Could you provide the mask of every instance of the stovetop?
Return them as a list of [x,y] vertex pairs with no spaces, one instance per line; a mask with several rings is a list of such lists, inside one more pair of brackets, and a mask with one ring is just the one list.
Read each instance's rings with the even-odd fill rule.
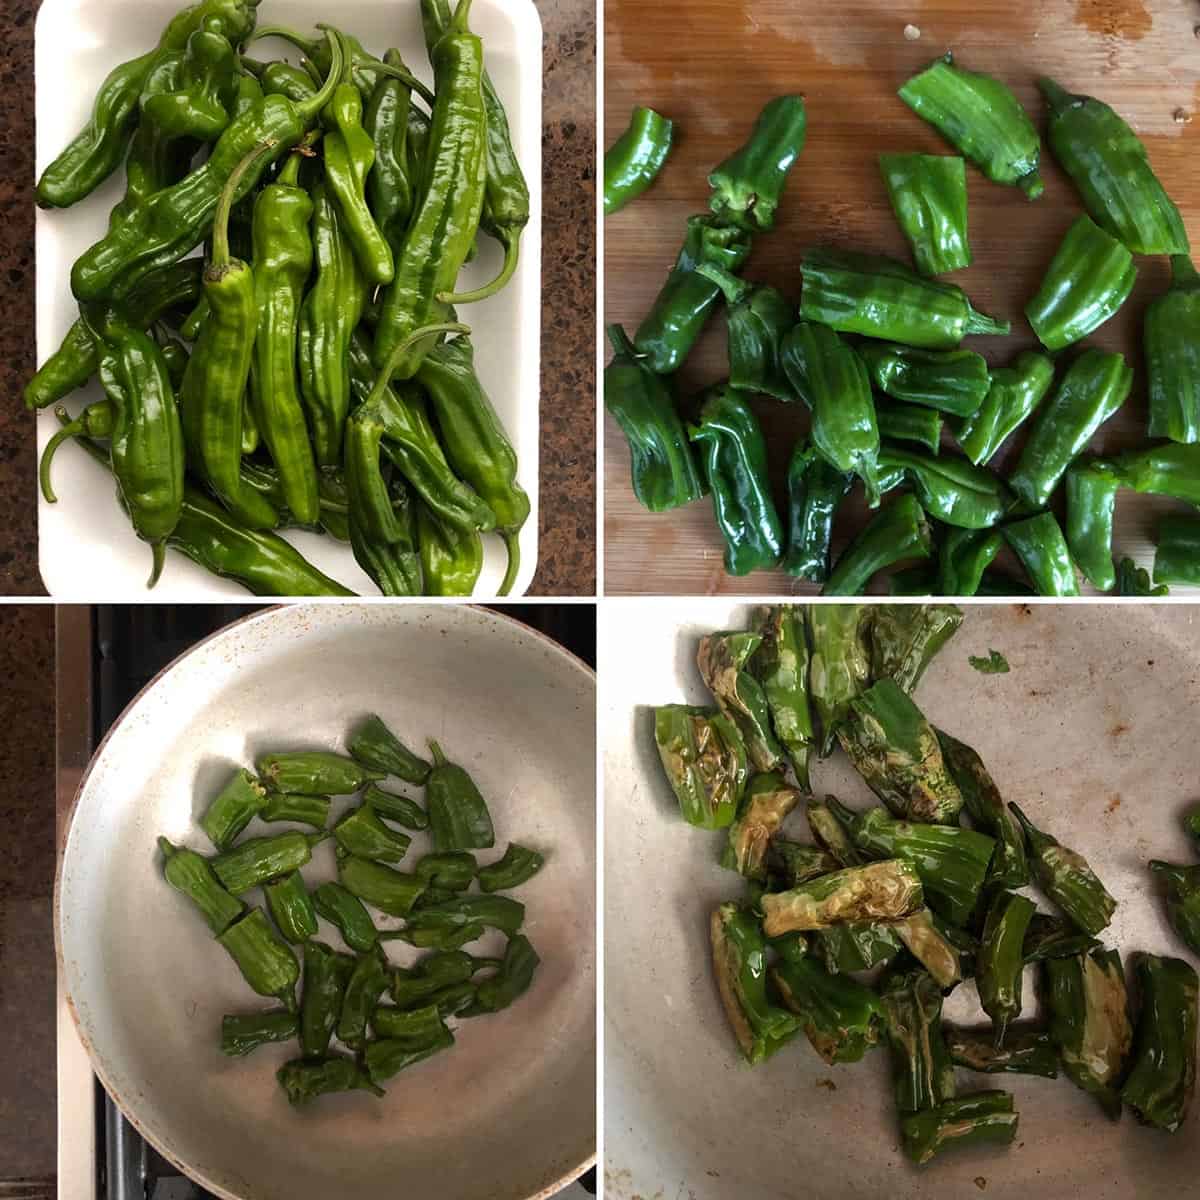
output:
[[[63,820],[91,753],[126,706],[155,675],[193,644],[238,619],[261,609],[262,605],[59,606],[57,624],[59,845],[64,834]],[[59,1200],[207,1200],[211,1194],[178,1172],[139,1136],[96,1080],[66,1008],[60,981],[58,1006]],[[523,604],[490,606],[537,629],[595,668],[595,607],[588,604]],[[595,1169],[558,1194],[561,1200],[583,1200],[596,1192]]]

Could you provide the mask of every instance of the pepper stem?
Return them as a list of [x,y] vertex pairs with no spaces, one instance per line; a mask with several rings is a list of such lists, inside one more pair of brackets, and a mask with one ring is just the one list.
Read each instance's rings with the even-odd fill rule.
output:
[[504,597],[508,595],[514,583],[520,567],[519,531],[500,531],[500,535],[505,544],[508,556],[508,560],[506,572],[497,594]]
[[473,291],[462,293],[439,293],[437,299],[443,303],[453,305],[477,302],[496,294],[508,284],[517,268],[519,255],[519,239],[506,231],[499,239],[505,248],[504,261],[500,272],[491,282]]
[[338,85],[346,57],[341,38],[336,36],[331,36],[327,31],[326,38],[330,44],[331,58],[330,69],[321,87],[313,97],[295,106],[296,111],[304,121],[309,121],[322,111],[333,95]]
[[1011,330],[1010,322],[996,319],[979,312],[968,303],[968,317],[964,330],[965,334],[987,334],[1008,335]]
[[720,288],[729,306],[740,303],[752,286],[748,282],[737,277],[716,264],[702,263],[695,268],[695,273],[709,280]]
[[460,323],[447,322],[424,326],[415,330],[397,345],[386,360],[367,399],[366,404],[377,402],[390,383],[395,370],[404,354],[416,343],[432,335],[445,332],[450,332],[470,335],[471,327]]
[[281,24],[259,25],[250,37],[246,39],[245,45],[270,37],[277,37],[290,43],[307,54],[312,54],[318,43],[318,39],[308,39],[295,28]]
[[451,20],[451,29],[456,32],[463,33],[469,32],[468,18],[472,0],[459,0]]
[[160,579],[165,564],[166,544],[164,539],[151,543],[152,555],[152,568],[147,584],[148,589],[154,588]]
[[227,267],[231,260],[228,232],[228,226],[231,209],[238,189],[245,174],[259,157],[277,146],[276,139],[266,139],[245,155],[232,171],[220,194],[214,216],[211,265],[215,267]]
[[435,741],[431,739],[427,741],[433,760],[433,766],[438,767],[446,765],[448,761],[439,744]]
[[616,355],[625,356],[636,359],[639,357],[637,349],[622,326],[618,324],[613,324],[606,327],[606,334]]
[[1044,193],[1044,184],[1036,169],[1018,180],[1018,186],[1029,200],[1036,200]]
[[1056,116],[1076,102],[1077,98],[1048,77],[1040,77],[1036,82],[1050,109],[1051,118]]
[[56,503],[57,499],[51,484],[51,462],[58,448],[63,442],[84,433],[84,424],[82,418],[70,419],[64,407],[58,406],[54,413],[62,422],[66,417],[66,422],[52,437],[46,446],[39,464],[39,481],[42,494],[48,504]]

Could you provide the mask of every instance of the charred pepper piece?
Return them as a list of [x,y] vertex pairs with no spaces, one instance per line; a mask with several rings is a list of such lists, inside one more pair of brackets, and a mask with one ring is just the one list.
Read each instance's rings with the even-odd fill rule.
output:
[[447,760],[439,744],[431,740],[429,744],[433,760],[433,765],[426,783],[428,812],[434,847],[438,852],[461,849],[489,848],[494,845],[494,829],[486,804],[476,784],[464,768]]
[[620,210],[648,189],[661,170],[671,149],[674,125],[672,121],[650,108],[635,105],[629,126],[606,152],[604,160],[604,215],[608,216]]
[[1000,890],[992,900],[986,917],[977,960],[976,973],[977,988],[982,1006],[993,1022],[997,1047],[1003,1045],[1009,1024],[1021,1015],[1022,1003],[1022,974],[1024,966],[1023,948],[1026,932],[1035,908],[1033,901],[1016,893]]
[[932,276],[951,272],[969,266],[972,260],[968,240],[967,199],[965,163],[962,157],[910,153],[879,155],[879,163],[895,217],[911,248],[915,264],[922,275]]
[[1048,1031],[1031,1027],[1009,1026],[1003,1048],[996,1048],[993,1030],[972,1030],[944,1029],[944,1037],[951,1061],[957,1066],[984,1073],[1012,1073],[1033,1075],[1053,1079],[1058,1075],[1058,1051]]
[[1165,884],[1167,916],[1173,929],[1195,954],[1200,955],[1200,866],[1183,866],[1171,864],[1160,860],[1151,860],[1148,867]]
[[745,746],[738,728],[719,711],[681,705],[667,705],[655,709],[655,739],[664,771],[678,800],[683,817],[689,824],[708,829],[724,828],[733,821],[748,779],[748,762]]
[[863,863],[864,857],[853,844],[847,830],[829,804],[830,799],[836,802],[836,797],[826,796],[824,803],[812,799],[808,801],[806,816],[815,840],[841,867],[859,866]]
[[1004,442],[1034,411],[1048,392],[1054,376],[1054,366],[1046,356],[1032,351],[1022,351],[1011,366],[992,368],[987,393],[981,405],[957,425],[955,435],[964,453],[972,463],[979,466],[986,465]]
[[810,957],[777,963],[771,970],[771,976],[786,1007],[798,1016],[801,1026],[817,1054],[829,1065],[859,1061],[879,1041],[883,1022],[883,1009],[878,997],[871,988],[844,975],[831,975]]
[[840,557],[822,590],[822,595],[858,595],[863,593],[871,580],[878,572],[898,561],[930,556],[933,549],[932,536],[920,504],[912,495],[905,494],[895,501],[881,508],[863,528]]
[[942,932],[937,919],[928,908],[922,908],[906,917],[890,923],[886,928],[900,940],[910,953],[929,973],[941,989],[948,990],[964,978],[960,949]]
[[240,894],[280,876],[296,871],[311,860],[312,849],[327,837],[326,833],[303,834],[296,830],[284,833],[249,839],[211,859],[212,871],[231,894]]
[[300,976],[300,968],[294,953],[272,928],[262,909],[253,908],[226,928],[217,939],[233,958],[247,983],[259,995],[279,998],[288,1012],[297,1012],[295,989]]
[[947,1101],[930,1110],[906,1115],[901,1124],[901,1139],[906,1155],[918,1165],[928,1162],[943,1150],[956,1145],[1012,1144],[1017,1134],[1019,1116],[1013,1109],[1013,1097],[1003,1091],[982,1091]]
[[[538,873],[544,864],[544,858],[539,852],[514,843],[510,843],[501,859],[480,869],[477,874],[480,890],[485,893],[510,890],[521,885]],[[473,862],[471,874],[475,874]],[[434,882],[440,882],[440,877]]]
[[788,815],[799,801],[802,793],[787,784],[779,772],[754,775],[744,795],[737,818],[730,827],[729,838],[721,860],[722,865],[752,880],[765,881],[768,875],[766,859],[769,845]]
[[776,836],[771,840],[766,853],[766,861],[772,884],[772,890],[786,890],[835,871],[842,865],[829,853],[817,846],[800,843]]
[[460,895],[451,899],[423,906],[419,912],[410,916],[408,930],[416,927],[454,929],[475,925],[498,929],[511,937],[518,932],[524,920],[525,905],[509,897],[497,895]]
[[789,497],[787,543],[781,567],[789,575],[817,582],[824,582],[829,576],[833,522],[839,507],[853,485],[854,474],[840,472],[832,466],[808,443],[802,440],[796,444],[788,469],[787,486]]
[[198,908],[215,937],[220,936],[244,911],[244,905],[225,889],[215,874],[209,861],[201,855],[184,847],[176,847],[164,837],[160,837],[157,844],[164,857],[164,876],[169,884],[191,900]]
[[302,944],[317,933],[318,925],[316,910],[299,871],[295,871],[264,885],[263,890],[267,905],[276,925],[287,941],[297,945]]
[[863,606],[850,604],[815,604],[806,606],[806,620],[810,650],[809,686],[820,733],[820,757],[828,757],[836,741],[837,728],[845,718],[851,702],[870,684],[870,655],[867,636],[871,610]]
[[763,687],[746,666],[762,644],[762,635],[750,632],[723,632],[707,635],[700,640],[696,659],[699,672],[726,717],[737,726],[752,766],[760,772],[773,771],[782,764],[783,755],[772,729],[768,700]]
[[763,929],[769,938],[792,931],[818,930],[834,925],[893,920],[906,916],[922,906],[923,900],[922,884],[917,873],[908,863],[897,860],[886,860],[837,871],[781,893],[767,893],[762,897]]
[[408,749],[400,742],[377,715],[372,714],[358,727],[349,745],[350,754],[357,761],[379,774],[373,774],[371,778],[382,778],[384,774],[391,774],[412,784],[424,784],[429,776],[430,764]]
[[284,1010],[275,1010],[259,1013],[223,1016],[221,1030],[221,1052],[228,1056],[245,1056],[263,1044],[288,1041],[296,1037],[299,1031],[299,1023],[296,1014]]
[[1155,299],[1147,308],[1143,328],[1143,348],[1147,373],[1149,408],[1148,435],[1153,438],[1167,438],[1180,444],[1200,442],[1200,277],[1188,254],[1176,254],[1171,257],[1171,285],[1167,292]]
[[248,770],[242,769],[235,773],[228,783],[209,805],[199,823],[217,850],[222,851],[228,849],[255,816],[262,812],[268,801],[267,791]]
[[361,900],[337,882],[328,881],[319,885],[313,893],[313,903],[319,915],[334,924],[348,946],[359,954],[371,949],[378,940],[378,931]]
[[772,727],[789,758],[798,783],[806,791],[809,784],[808,760],[814,741],[814,730],[808,695],[809,654],[802,608],[790,604],[759,608],[755,618],[754,631],[762,640],[750,658],[749,667],[760,684],[766,699]]
[[323,751],[302,751],[296,752],[267,754],[258,759],[257,765],[260,776],[270,787],[279,792],[327,795],[346,795],[359,791],[367,782],[384,778],[384,772],[366,769],[347,756]]
[[[870,970],[888,963],[904,950],[904,944],[896,930],[896,921],[885,924],[855,924],[834,926],[814,932],[813,952],[821,958],[829,974],[847,974]],[[796,933],[783,936],[800,937],[804,935]]]
[[322,1095],[355,1090],[367,1090],[379,1098],[385,1094],[354,1059],[339,1055],[318,1059],[298,1059],[290,1061],[277,1071],[276,1078],[293,1106],[302,1106]]
[[981,355],[969,350],[925,350],[907,346],[873,342],[858,348],[876,387],[896,400],[927,407],[960,417],[969,417],[978,410],[987,394],[990,380],[987,363]]
[[879,993],[884,1015],[884,1027],[891,1050],[893,1082],[896,1107],[904,1115],[930,1110],[955,1097],[956,1091],[953,1068],[943,1037],[941,1021],[943,998],[938,985],[926,971],[919,969],[890,972],[880,984]]
[[1065,958],[1087,953],[1100,946],[1100,941],[1081,931],[1068,919],[1038,912],[1033,915],[1027,930],[1023,951],[1023,956],[1026,963],[1041,961],[1050,958]]
[[963,611],[955,605],[880,605],[873,608],[870,632],[872,674],[874,679],[891,678],[906,694],[914,691],[928,666],[958,630],[963,620]]
[[768,230],[773,227],[775,214],[788,174],[803,148],[806,129],[806,117],[803,99],[799,94],[775,97],[760,112],[749,140],[709,174],[709,183],[714,193],[709,205],[718,220],[753,230]]

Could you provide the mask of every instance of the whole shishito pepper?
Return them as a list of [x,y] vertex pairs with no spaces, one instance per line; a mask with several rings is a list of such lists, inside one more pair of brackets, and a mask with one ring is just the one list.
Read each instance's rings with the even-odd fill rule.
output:
[[1137,254],[1186,254],[1190,248],[1181,216],[1149,165],[1145,147],[1127,123],[1108,105],[1092,97],[1071,94],[1045,76],[1037,81],[1049,108],[1048,139],[1057,161],[1072,179],[1092,219]]
[[863,480],[871,506],[878,504],[877,465],[879,438],[869,377],[860,354],[827,325],[802,320],[785,336],[781,349],[782,366],[794,389],[812,410],[811,442],[824,459],[839,472],[856,474]]
[[1170,514],[1160,519],[1156,532],[1156,548],[1154,562],[1154,579],[1161,585],[1161,590],[1148,590],[1140,594],[1165,594],[1166,583],[1195,584],[1200,583],[1200,517],[1183,514]]
[[1054,376],[1054,366],[1046,356],[1032,351],[1025,351],[1018,355],[1011,366],[992,368],[987,393],[979,407],[955,427],[955,436],[961,448],[973,464],[983,466],[992,458],[1006,439],[1029,417],[1048,392]]
[[746,749],[738,728],[720,711],[682,705],[667,705],[654,709],[654,737],[664,772],[675,794],[684,820],[698,828],[715,829],[726,827],[733,821],[748,779],[748,762]]
[[323,1095],[356,1090],[366,1090],[379,1097],[386,1094],[355,1059],[339,1055],[314,1059],[296,1059],[287,1063],[276,1072],[276,1077],[291,1105],[299,1107]]
[[928,667],[963,624],[964,614],[955,604],[935,605],[878,605],[871,609],[871,675],[877,681],[890,677],[903,692],[911,694],[916,688]]
[[221,1052],[228,1056],[244,1056],[264,1044],[289,1041],[297,1037],[299,1030],[298,1016],[285,1010],[279,1010],[243,1015],[226,1015],[222,1018],[221,1041]]
[[689,216],[687,234],[676,260],[650,310],[637,329],[634,341],[638,352],[652,371],[660,375],[673,373],[681,366],[698,338],[721,295],[719,285],[697,273],[696,267],[708,263],[733,273],[743,265],[750,252],[750,237],[745,231],[707,215]]
[[1112,549],[1115,502],[1120,485],[1119,475],[1101,460],[1075,462],[1066,472],[1066,540],[1071,557],[1093,585],[1101,591],[1111,591],[1115,584],[1116,576]]
[[189,173],[196,144],[192,139],[176,139],[169,137],[148,122],[140,122],[134,134],[125,161],[126,187],[122,199],[110,212],[108,228],[112,228],[137,206],[156,192],[177,183]]
[[803,98],[798,95],[784,95],[772,99],[760,112],[749,140],[709,174],[709,183],[714,192],[709,206],[719,220],[751,230],[768,230],[773,227],[775,213],[789,172],[803,149],[806,129],[806,116]]
[[820,757],[828,757],[836,743],[837,726],[844,720],[851,701],[869,686],[871,675],[870,653],[868,643],[869,609],[863,606],[848,604],[806,606],[806,622],[810,652],[809,686],[820,735]]
[[60,446],[66,441],[76,438],[109,440],[116,421],[116,406],[106,399],[89,404],[76,418],[71,418],[64,407],[60,406],[54,412],[61,426],[48,441],[39,462],[39,486],[47,504],[57,503],[57,497],[52,487],[51,472],[53,460]]
[[648,189],[663,167],[672,145],[673,122],[650,108],[635,106],[628,127],[606,152],[604,160],[604,215],[611,215],[630,203]]
[[280,932],[288,942],[299,945],[303,944],[317,933],[318,927],[316,910],[299,871],[294,871],[264,885],[263,890],[268,908]]
[[1071,463],[1083,451],[1094,434],[1123,404],[1131,389],[1133,374],[1122,355],[1089,347],[1074,360],[1052,398],[1040,408],[1032,430],[1009,482],[1019,498],[1031,511],[1045,507],[1052,493]]
[[[81,303],[128,295],[150,270],[174,263],[201,243],[208,230],[219,196],[229,176],[249,151],[267,141],[275,142],[274,159],[284,155],[301,140],[310,121],[323,107],[337,80],[332,72],[319,93],[300,105],[280,96],[266,96],[260,105],[247,110],[224,131],[205,163],[179,183],[155,194],[134,210],[100,241],[88,249],[71,268],[72,290]],[[268,161],[264,157],[245,175],[234,199],[239,199],[255,187]],[[340,72],[341,46],[336,44],[335,61]]]
[[890,258],[817,248],[805,254],[801,268],[803,282],[799,312],[806,320],[825,324],[837,330],[928,349],[954,349],[967,334],[1007,334],[1011,330],[1008,321],[998,321],[974,310],[964,292],[955,285],[922,277],[904,265]]
[[928,557],[933,550],[931,533],[920,504],[911,494],[905,494],[880,509],[862,529],[842,554],[822,589],[822,595],[858,595],[863,593],[872,578],[880,571],[900,560]]
[[741,396],[729,385],[718,385],[708,391],[701,407],[698,424],[688,426],[688,438],[698,445],[707,484],[712,496],[716,521],[725,543],[724,566],[729,575],[742,576],[755,569],[777,565],[783,553],[783,530],[770,490],[764,437],[756,417]]
[[318,886],[313,893],[313,903],[319,915],[334,924],[348,946],[359,954],[368,950],[378,941],[379,934],[368,912],[360,899],[338,883],[328,881]]
[[632,488],[639,502],[651,512],[663,512],[690,502],[703,494],[704,488],[680,418],[665,382],[645,365],[620,325],[612,325],[606,330],[615,354],[604,370],[604,405],[619,424],[629,444],[632,462]]
[[157,844],[164,857],[164,876],[169,884],[191,900],[200,911],[214,936],[220,936],[244,911],[244,905],[225,889],[213,871],[210,861],[190,849],[175,846],[164,837],[160,837]]
[[218,935],[217,939],[233,958],[247,983],[257,994],[279,999],[290,1014],[297,1011],[295,988],[300,976],[300,968],[294,953],[272,928],[262,909],[253,908]]
[[385,540],[369,530],[353,508],[348,521],[349,539],[355,560],[376,585],[382,594],[389,597],[419,595],[423,589],[422,567],[417,547],[415,505],[404,482],[393,478],[386,486],[384,496],[393,514],[391,531]]
[[931,276],[952,272],[970,265],[972,258],[968,242],[967,199],[965,163],[961,157],[910,153],[879,155],[880,167],[896,219],[910,245],[917,269],[922,275]]
[[779,772],[754,775],[744,795],[739,812],[729,831],[729,838],[722,855],[721,865],[751,879],[765,884],[768,878],[767,852],[772,840],[801,797],[799,790],[790,786]]
[[955,66],[952,54],[948,52],[902,86],[897,94],[912,110],[935,127],[957,149],[978,166],[987,177],[997,183],[1018,186],[1030,201],[1039,198],[1045,188],[1038,173],[1041,144],[1036,128],[1010,89],[995,78]]
[[398,862],[404,858],[411,843],[410,836],[390,830],[370,806],[362,805],[346,812],[334,826],[333,833],[339,847],[347,853],[369,860],[388,862]]
[[335,952],[325,943],[310,939],[303,944],[303,983],[300,1006],[300,1047],[305,1059],[317,1058],[327,1053],[330,1040],[337,1025],[341,1010],[345,988],[355,964],[353,959]]
[[172,138],[194,138],[203,142],[213,142],[228,125],[233,104],[236,99],[238,66],[236,53],[228,38],[215,28],[201,27],[190,36],[178,60],[178,69],[170,87],[162,90],[144,88],[140,98],[141,120]]
[[787,481],[789,499],[787,545],[781,567],[790,575],[821,583],[828,577],[833,524],[837,511],[853,484],[853,474],[839,472],[804,440],[797,442],[789,465]]
[[403,745],[377,715],[371,714],[357,728],[349,744],[350,754],[354,759],[377,772],[394,775],[412,784],[422,784],[426,782],[431,768],[429,763]]
[[981,1005],[994,1024],[996,1045],[1003,1046],[1009,1024],[1021,1015],[1022,1003],[1023,944],[1029,922],[1035,910],[1035,904],[1025,896],[1002,890],[993,899],[988,909],[977,958],[976,979]]
[[226,889],[232,894],[237,895],[299,869],[310,861],[312,849],[327,837],[326,833],[303,834],[295,830],[284,833],[248,839],[214,857],[211,862],[214,873]]
[[477,786],[464,768],[448,761],[438,742],[429,741],[433,764],[426,783],[428,812],[434,847],[438,852],[463,849],[487,848],[494,845],[494,829],[486,804]]
[[1003,537],[1021,561],[1038,594],[1042,595],[1071,597],[1080,595],[1075,567],[1061,527],[1052,512],[1042,512],[1033,517],[1011,523],[1003,527]]
[[319,751],[282,752],[262,755],[256,762],[262,780],[278,792],[316,795],[348,795],[361,789],[367,782],[384,778],[384,772],[364,768],[348,757],[335,753]]
[[958,528],[978,530],[995,526],[1013,506],[1013,495],[1000,478],[987,469],[950,455],[934,457],[890,445],[882,447],[879,458],[881,472],[901,470],[913,488],[924,510],[941,521]]
[[318,89],[306,71],[301,67],[282,61],[275,61],[265,64],[259,63],[242,55],[241,61],[244,68],[258,77],[264,95],[283,95],[297,103],[303,103],[315,95]]
[[268,799],[266,790],[248,770],[242,769],[235,772],[227,784],[208,806],[199,823],[217,850],[222,851],[229,849],[253,818],[265,809]]
[[1038,291],[1025,307],[1026,316],[1042,344],[1050,351],[1057,351],[1083,338],[1115,315],[1130,294],[1137,276],[1130,251],[1119,241],[1100,228],[1086,214],[1080,216],[1069,229],[1049,266]]
[[919,909],[923,902],[922,884],[914,869],[900,860],[885,860],[834,872],[785,891],[765,893],[761,898],[764,932],[769,938],[793,931],[818,930],[845,924],[874,923],[899,919]]
[[969,350],[925,350],[899,345],[868,343],[858,349],[876,387],[895,399],[936,409],[961,417],[968,417],[979,409],[988,391],[989,385],[988,365],[981,355]]
[[916,1165],[924,1164],[946,1149],[956,1146],[1011,1144],[1017,1136],[1019,1115],[1014,1109],[1013,1097],[1004,1091],[986,1090],[951,1099],[928,1110],[909,1114],[901,1121],[901,1139],[905,1153]]
[[[412,90],[405,82],[392,76],[382,76],[369,98],[363,117],[363,127],[371,137],[375,153],[374,165],[367,179],[366,187],[371,211],[394,255],[402,244],[408,221],[411,216],[419,179],[410,175],[408,164],[408,117]],[[397,50],[389,48],[384,57],[384,63],[404,70],[403,60]]]
[[480,890],[485,893],[510,890],[526,882],[539,872],[544,864],[544,857],[538,852],[511,842],[501,859],[480,869],[477,874]]
[[1171,285],[1168,291],[1154,300],[1147,308],[1143,328],[1143,346],[1148,380],[1149,412],[1148,435],[1183,443],[1200,442],[1200,277],[1187,254],[1178,254],[1171,257]]
[[[483,567],[484,553],[482,537],[478,530],[460,530],[446,523],[419,501],[416,505],[416,529],[423,581],[423,594],[438,596],[469,596],[473,594]],[[502,587],[498,594],[505,595],[509,589]]]

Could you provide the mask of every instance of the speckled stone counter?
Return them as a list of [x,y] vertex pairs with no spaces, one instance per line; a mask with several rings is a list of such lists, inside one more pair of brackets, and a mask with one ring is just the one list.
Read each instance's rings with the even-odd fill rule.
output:
[[[540,464],[539,564],[530,595],[592,595],[595,590],[595,70],[596,12],[594,0],[535,0],[544,28],[543,333]],[[45,594],[37,569],[34,422],[21,406],[20,391],[34,367],[33,68],[34,18],[41,0],[5,0],[0,6],[0,396],[0,595]]]

